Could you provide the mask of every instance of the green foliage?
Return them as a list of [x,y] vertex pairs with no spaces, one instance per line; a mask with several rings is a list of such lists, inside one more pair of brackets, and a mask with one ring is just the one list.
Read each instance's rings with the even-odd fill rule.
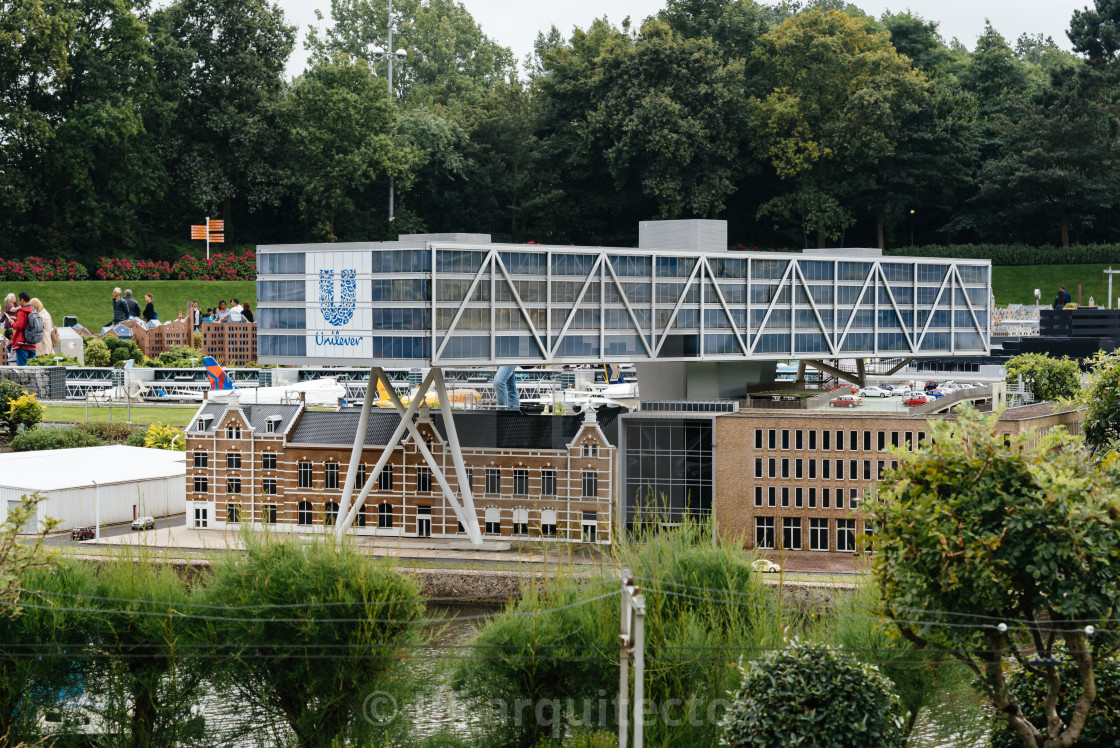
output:
[[31,393],[27,393],[9,404],[7,412],[7,419],[12,430],[16,430],[21,426],[28,430],[43,420],[44,408],[35,395]]
[[232,606],[223,620],[210,621],[206,640],[228,653],[216,682],[230,688],[242,698],[253,701],[293,731],[300,746],[327,748],[334,740],[346,744],[382,744],[386,730],[401,728],[398,722],[376,726],[362,718],[364,698],[377,690],[401,695],[408,681],[397,659],[424,639],[414,622],[424,614],[417,583],[351,547],[322,542],[285,542],[245,533],[246,554],[225,554],[214,566],[214,576],[206,595],[215,604]]
[[[1095,672],[1096,687],[1101,695],[1093,704],[1086,724],[1075,745],[1079,748],[1115,748],[1116,737],[1120,732],[1120,710],[1115,700],[1115,694],[1120,693],[1120,664],[1114,654],[1098,660]],[[1047,685],[1044,679],[1023,669],[1013,671],[1008,680],[1009,689],[1018,699],[1036,728],[1045,734],[1046,722],[1043,706],[1047,693]],[[1063,662],[1059,670],[1062,684],[1058,701],[1063,704],[1072,704],[1081,693],[1075,663],[1060,646],[1056,651]],[[1001,720],[993,723],[992,748],[1016,748],[1023,743]],[[1067,709],[1060,714],[1067,725],[1072,715]]]
[[134,365],[141,366],[148,361],[135,341],[121,339],[113,335],[107,335],[101,338],[108,348],[109,352],[109,365],[116,366],[130,359],[134,360]]
[[143,446],[150,448],[180,451],[186,451],[186,445],[182,430],[173,426],[166,425],[158,421],[149,425],[145,433]]
[[1120,441],[1120,354],[1101,352],[1097,353],[1090,362],[1091,372],[1088,382],[1081,395],[1081,403],[1085,409],[1083,432],[1086,442],[1094,452],[1100,454],[1114,448]]
[[105,340],[98,338],[90,337],[86,337],[84,341],[84,350],[85,362],[87,366],[98,367],[104,367],[110,365],[110,350]]
[[203,353],[199,349],[183,346],[173,346],[170,350],[160,353],[155,361],[156,365],[167,368],[179,368],[200,366],[203,358]]
[[[1006,663],[1026,644],[1014,631],[1003,633],[989,626],[945,627],[946,611],[959,616],[983,615],[986,620],[1024,621],[1045,627],[1049,621],[1106,619],[1120,602],[1120,533],[1115,524],[1117,457],[1111,454],[1094,466],[1081,440],[1059,429],[1041,437],[1030,431],[1008,437],[996,431],[997,419],[966,407],[955,422],[930,422],[931,437],[917,453],[900,453],[900,465],[880,483],[880,501],[872,509],[879,532],[876,539],[875,571],[880,583],[885,608],[907,638],[948,648],[980,678],[990,700],[1017,730],[1029,729],[1006,690]],[[1032,636],[1029,642],[1040,656],[1050,656],[1056,641],[1064,641],[1084,672],[1092,672],[1094,658],[1086,649],[1086,635],[1073,626],[1052,637]],[[1078,702],[1076,710],[1083,713],[1089,704]],[[1075,728],[1066,737],[1076,738]]]
[[1005,365],[1006,381],[1009,386],[1017,385],[1019,375],[1038,401],[1060,401],[1077,399],[1082,393],[1079,364],[1065,356],[1057,360],[1045,354],[1028,353],[1012,357]]
[[767,748],[778,745],[803,745],[824,748],[862,748],[873,745],[883,748],[903,748],[906,744],[904,711],[888,680],[874,666],[856,660],[842,649],[807,642],[794,638],[786,647],[765,654],[742,668],[742,682],[726,718],[723,744],[735,748]]
[[8,414],[13,403],[29,393],[23,386],[10,380],[0,380],[0,420],[9,431],[14,431],[16,428],[8,418]]
[[144,446],[145,430],[141,427],[130,424],[121,423],[97,422],[92,422],[76,424],[74,428],[91,435],[107,443],[126,443],[139,435],[139,443],[133,446]]
[[102,446],[106,442],[80,428],[66,428],[40,427],[24,431],[16,435],[11,442],[11,447],[14,452],[77,448],[81,447]]
[[[23,575],[33,569],[48,566],[53,559],[43,547],[44,537],[59,523],[50,517],[39,521],[39,528],[31,526],[36,520],[38,506],[44,498],[36,493],[21,496],[19,502],[9,502],[5,520],[0,526],[0,618],[18,614]],[[20,534],[31,534],[31,539],[21,538]]]
[[30,359],[27,364],[29,366],[82,366],[81,362],[75,357],[56,355],[39,355],[34,358]]

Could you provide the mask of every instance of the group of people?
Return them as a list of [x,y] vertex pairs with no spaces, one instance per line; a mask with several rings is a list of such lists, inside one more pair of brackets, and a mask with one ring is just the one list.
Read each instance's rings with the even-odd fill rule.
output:
[[[153,295],[149,293],[144,294],[145,304],[142,310],[137,301],[133,298],[131,289],[122,290],[118,287],[113,289],[112,309],[113,313],[112,325],[132,319],[141,320],[149,329],[160,325],[159,317],[154,305]],[[226,300],[219,301],[218,306],[203,311],[196,300],[188,304],[188,312],[193,329],[198,330],[202,322],[255,322],[255,317],[249,302],[240,302],[237,298],[233,298],[228,306]],[[185,321],[184,312],[179,311],[175,321]]]
[[1059,310],[1063,309],[1065,305],[1071,303],[1071,296],[1064,286],[1061,285],[1053,303],[1053,310]]
[[10,292],[5,299],[3,312],[0,316],[4,332],[2,344],[7,365],[25,366],[32,359],[41,354],[48,355],[55,352],[60,341],[51,316],[38,298],[33,298],[26,292],[21,292],[18,296]]
[[197,301],[192,302],[193,318],[192,323],[195,330],[199,329],[201,322],[255,322],[255,316],[248,301],[242,303],[234,296],[228,306],[226,300],[220,300],[217,307],[209,308],[203,313]]

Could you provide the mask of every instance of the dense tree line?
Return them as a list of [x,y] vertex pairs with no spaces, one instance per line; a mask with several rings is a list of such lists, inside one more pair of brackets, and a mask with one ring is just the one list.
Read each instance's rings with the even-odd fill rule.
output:
[[[1025,35],[1011,44],[989,26],[971,51],[939,36],[937,23],[905,12],[873,18],[841,0],[786,1],[771,7],[748,0],[669,0],[661,12],[638,25],[597,19],[566,37],[556,30],[541,35],[522,69],[454,0],[396,0],[402,18],[393,46],[407,49],[388,92],[385,62],[371,59],[371,45],[387,46],[385,0],[331,0],[328,20],[308,33],[309,65],[294,81],[284,78],[297,33],[270,0],[178,0],[155,7],[140,0],[0,0],[0,256],[42,255],[81,260],[122,253],[159,259],[184,246],[188,225],[208,216],[225,219],[227,240],[242,243],[386,238],[415,231],[486,231],[503,240],[557,243],[633,243],[639,219],[717,217],[730,221],[731,242],[751,247],[826,245],[894,246],[951,242],[1058,244],[1120,241],[1111,198],[1119,184],[1117,139],[1120,1],[1103,0],[1073,15],[1068,33],[1074,52],[1062,51],[1050,37]],[[386,220],[389,178],[397,188],[397,220]]]

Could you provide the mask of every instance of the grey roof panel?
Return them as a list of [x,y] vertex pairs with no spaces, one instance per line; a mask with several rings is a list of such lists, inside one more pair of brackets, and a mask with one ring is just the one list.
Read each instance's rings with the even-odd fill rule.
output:
[[[289,430],[301,406],[297,404],[243,404],[239,406],[244,413],[249,423],[258,434],[271,433],[280,434]],[[212,433],[227,411],[229,404],[222,402],[208,402],[203,408],[198,418],[192,421],[188,430],[189,434]],[[281,420],[273,432],[266,432],[265,422],[272,416],[280,416]],[[209,429],[204,431],[198,427],[201,418],[208,415],[213,416]]]

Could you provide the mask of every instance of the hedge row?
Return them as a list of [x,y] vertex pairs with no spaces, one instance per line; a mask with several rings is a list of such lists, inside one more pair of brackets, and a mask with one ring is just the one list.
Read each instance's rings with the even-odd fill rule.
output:
[[79,280],[85,279],[88,275],[88,271],[85,266],[73,261],[49,260],[39,257],[31,257],[23,260],[5,260],[0,257],[0,281],[56,281]]
[[256,273],[256,254],[252,250],[239,254],[214,253],[210,258],[199,258],[186,254],[174,263],[99,257],[95,278],[101,280],[254,280]]
[[883,251],[886,256],[898,256],[940,257],[966,259],[990,259],[994,266],[1048,265],[1069,264],[1120,264],[1120,244],[1092,244],[1067,247],[1053,246],[1031,246],[1019,244],[1007,245],[983,244],[960,244],[956,245],[934,245],[894,248]]

